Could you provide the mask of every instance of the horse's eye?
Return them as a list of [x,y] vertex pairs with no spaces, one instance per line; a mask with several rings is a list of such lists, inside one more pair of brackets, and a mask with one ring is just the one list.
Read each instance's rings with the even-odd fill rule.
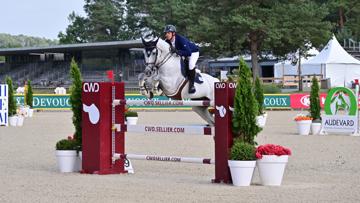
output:
[[152,55],[155,55],[157,53],[153,52]]

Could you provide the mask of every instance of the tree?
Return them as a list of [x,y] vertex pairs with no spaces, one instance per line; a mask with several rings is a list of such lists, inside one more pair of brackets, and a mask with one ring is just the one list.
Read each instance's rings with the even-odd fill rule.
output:
[[73,57],[70,66],[70,74],[72,81],[72,83],[70,89],[70,101],[71,107],[73,114],[72,119],[75,129],[74,138],[81,150],[82,142],[82,102],[81,98],[82,82],[81,73],[79,68]]
[[62,44],[83,43],[89,42],[90,40],[89,20],[86,18],[77,15],[73,12],[69,15],[68,19],[70,23],[66,29],[65,33],[59,32],[58,37],[61,45]]
[[320,114],[321,107],[320,106],[319,90],[319,86],[317,78],[314,76],[312,79],[312,83],[310,97],[310,113],[313,120],[319,120],[321,119]]
[[256,117],[258,113],[258,104],[255,98],[253,91],[250,70],[242,58],[239,63],[239,72],[238,83],[236,89],[234,101],[234,110],[232,119],[232,123],[233,129],[235,136],[242,141],[255,145],[256,144],[255,140],[255,136],[261,131],[261,128],[257,126],[256,121]]
[[[281,0],[265,1],[261,0],[249,1],[240,1],[226,0],[219,2],[200,0],[198,12],[202,12],[205,8],[209,8],[209,11],[199,18],[199,26],[195,25],[198,38],[196,40],[208,45],[218,52],[227,51],[238,55],[242,47],[247,47],[251,55],[252,60],[253,80],[259,75],[258,60],[258,56],[263,50],[271,51],[275,54],[280,55],[284,55],[292,51],[296,51],[300,47],[306,42],[310,41],[315,46],[323,43],[329,38],[331,26],[329,22],[323,21],[327,13],[326,7],[307,0],[293,0],[285,1]],[[301,3],[301,9],[299,9],[299,3]]]
[[254,95],[257,101],[258,105],[258,114],[256,115],[262,115],[263,113],[264,94],[264,93],[261,81],[260,81],[259,77],[256,77],[254,89]]
[[16,113],[16,107],[17,109],[16,102],[14,96],[14,92],[12,79],[10,77],[6,77],[6,82],[8,86],[8,113],[9,117],[15,115]]
[[26,102],[25,100],[26,105],[30,106],[31,109],[33,106],[33,92],[31,84],[31,81],[29,80],[27,80],[27,92],[25,93],[26,95]]

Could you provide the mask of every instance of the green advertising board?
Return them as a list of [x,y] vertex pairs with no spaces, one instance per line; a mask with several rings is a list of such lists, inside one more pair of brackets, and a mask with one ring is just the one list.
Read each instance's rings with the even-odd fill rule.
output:
[[[69,95],[42,94],[33,94],[33,108],[41,110],[69,110],[71,107],[69,99]],[[270,95],[264,95],[264,108],[290,108],[290,96],[286,94],[272,94]],[[174,110],[190,110],[192,107],[180,106],[182,107],[164,106],[153,106],[155,107],[147,106],[134,106],[130,108],[135,110],[150,109]],[[139,94],[126,94],[126,100],[144,100],[148,99],[144,96]],[[15,98],[18,105],[24,105],[24,99],[23,95],[15,95]],[[169,100],[166,96],[155,96],[152,100]]]
[[290,108],[290,95],[288,94],[265,94],[264,97],[264,107],[267,108]]

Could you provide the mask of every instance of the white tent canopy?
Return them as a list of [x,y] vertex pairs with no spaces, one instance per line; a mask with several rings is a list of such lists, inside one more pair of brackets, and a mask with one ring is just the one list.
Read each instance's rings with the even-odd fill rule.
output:
[[319,54],[308,61],[304,62],[304,66],[307,65],[313,66],[320,70],[324,78],[330,78],[330,82],[332,87],[339,86],[343,86],[347,87],[351,86],[351,82],[356,79],[360,79],[360,61],[356,59],[346,52],[342,47],[337,40],[335,36],[333,37]]
[[[298,62],[294,66],[291,62],[291,60],[285,60],[274,64],[274,77],[276,78],[280,78],[284,76],[285,75],[298,75]],[[311,56],[307,57],[308,58],[301,57],[301,67],[302,75],[306,75],[321,74],[321,71],[319,67],[318,69],[318,65],[316,65],[304,64],[304,63],[312,58],[319,53],[315,48],[313,48],[309,50],[307,54]]]

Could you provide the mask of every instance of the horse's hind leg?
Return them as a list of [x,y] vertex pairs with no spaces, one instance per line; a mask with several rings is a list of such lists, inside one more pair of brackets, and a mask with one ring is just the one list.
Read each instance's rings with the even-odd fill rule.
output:
[[215,126],[213,125],[215,124],[213,116],[208,112],[208,108],[206,107],[192,107],[192,110],[195,112],[211,126]]

